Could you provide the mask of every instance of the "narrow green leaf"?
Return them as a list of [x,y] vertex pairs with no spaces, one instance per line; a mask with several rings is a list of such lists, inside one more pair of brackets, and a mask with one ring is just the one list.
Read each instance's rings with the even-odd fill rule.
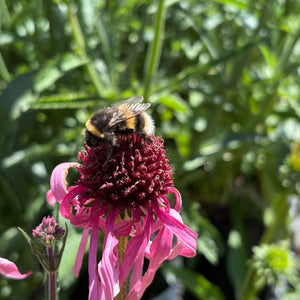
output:
[[34,91],[39,93],[53,85],[54,83],[66,73],[80,66],[87,64],[90,61],[86,58],[80,57],[72,53],[66,53],[63,57],[59,58],[55,58],[52,62],[51,60],[41,71],[40,70],[34,80],[33,87]]
[[226,300],[220,289],[215,285],[209,281],[202,275],[191,270],[187,269],[179,268],[175,268],[168,265],[166,268],[174,274],[176,278],[180,279],[188,291],[192,293],[197,299],[206,300]]
[[175,95],[166,95],[168,96],[164,96],[160,97],[159,102],[163,105],[167,107],[176,111],[181,112],[187,113],[189,110],[187,103],[177,96]]
[[150,92],[151,84],[157,70],[160,58],[163,38],[165,19],[165,10],[164,0],[159,0],[159,2],[156,16],[155,27],[155,34],[154,39],[150,46],[147,56],[145,67],[145,83],[144,96],[147,101]]
[[63,287],[67,288],[72,284],[74,280],[74,276],[72,271],[73,269],[77,253],[81,239],[82,234],[80,229],[79,233],[68,221],[69,226],[67,227],[69,228],[68,233],[68,238],[66,242],[59,268],[59,273],[62,280],[61,283]]
[[0,0],[0,25],[4,24],[7,25],[10,23],[10,16],[8,8],[6,4],[5,0]]
[[39,250],[35,243],[33,241],[29,236],[22,228],[18,227],[19,231],[20,231],[27,241],[29,245],[31,248],[32,253],[35,255],[43,267],[46,271],[49,271],[48,261],[44,258],[42,254]]
[[0,97],[1,108],[0,113],[0,117],[2,121],[2,132],[0,144],[4,142],[8,130],[11,126],[11,122],[18,118],[23,112],[28,110],[32,104],[38,97],[41,92],[50,87],[60,78],[64,76],[68,72],[88,63],[88,58],[83,58],[71,53],[67,53],[60,58],[57,58],[48,62],[48,64],[38,72],[32,72],[20,75],[8,84],[6,88],[3,91]]
[[242,232],[236,229],[231,231],[229,237],[228,241],[227,260],[226,258],[227,266],[227,272],[232,283],[234,287],[237,300],[241,296],[243,284],[246,276],[247,268],[246,261],[247,263],[247,250],[245,245],[242,241]]
[[0,51],[0,78],[2,77],[5,81],[9,81],[11,78],[10,74],[6,66],[5,62],[1,53]]
[[215,1],[229,6],[232,7],[236,8],[240,10],[247,10],[248,8],[248,3],[246,1],[234,0],[217,0]]
[[68,227],[66,222],[65,225],[65,233],[62,241],[63,243],[61,248],[59,252],[57,263],[55,269],[57,269],[60,265],[63,253],[64,253],[64,251],[67,239],[68,233]]

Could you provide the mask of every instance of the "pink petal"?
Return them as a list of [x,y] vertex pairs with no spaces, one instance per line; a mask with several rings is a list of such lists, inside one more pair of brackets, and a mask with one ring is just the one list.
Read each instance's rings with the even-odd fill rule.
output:
[[0,257],[0,274],[1,274],[9,278],[16,279],[23,279],[29,276],[29,275],[33,273],[30,270],[29,272],[25,274],[21,274],[18,269],[16,265],[12,262],[4,258]]
[[51,190],[48,190],[47,195],[46,193],[46,198],[47,202],[51,205],[55,205],[56,203],[56,199],[53,194]]
[[106,220],[103,218],[99,218],[98,223],[98,229],[104,233],[105,235],[107,231],[106,223]]
[[[171,260],[175,258],[176,256],[181,255],[187,257],[191,257],[195,256],[195,250],[194,248],[190,248],[183,243],[182,242],[178,237],[175,245],[171,251],[170,256],[169,254],[168,260]],[[170,211],[170,216],[174,217],[176,219],[180,222],[183,223],[182,219],[179,213],[176,211],[172,209]]]
[[79,272],[81,268],[84,255],[87,243],[90,228],[84,228],[83,234],[82,235],[81,240],[77,254],[75,262],[73,269],[73,273],[75,277],[77,277],[79,276]]
[[130,291],[125,300],[136,300],[141,299],[143,294],[146,289],[152,282],[156,272],[162,263],[168,256],[172,247],[172,243],[173,233],[168,230],[167,228],[163,228],[163,229],[159,231],[152,244],[150,250],[150,260],[148,268],[145,274],[141,279],[137,281],[133,288]]
[[132,273],[130,277],[130,289],[132,289],[138,281],[139,280],[141,279],[143,270],[144,260],[144,255],[140,255],[136,261],[135,262]]
[[53,204],[54,198],[57,202],[61,203],[67,192],[68,185],[66,179],[68,172],[69,168],[78,166],[81,164],[75,163],[62,163],[55,167],[53,171],[50,179],[50,183],[52,194],[50,198],[49,197],[49,201],[47,197],[47,201],[50,203],[51,201]]
[[191,257],[196,255],[196,248],[197,233],[181,222],[158,207],[158,203],[153,198],[152,204],[155,212],[157,216],[168,229],[175,234],[178,239],[188,248],[192,251],[189,252],[186,251],[186,257]]
[[114,229],[117,236],[129,236],[132,229],[133,224],[132,221],[121,221],[116,224],[115,225]]
[[[66,193],[61,203],[60,209],[61,215],[65,218],[70,220],[74,217],[73,210],[73,201],[76,199],[77,195],[78,195],[86,190],[86,188],[82,186],[77,186],[70,188],[68,193]],[[78,219],[76,214],[75,220],[80,219],[78,216]],[[87,218],[90,216],[88,215],[84,216]]]
[[117,247],[118,241],[114,233],[114,224],[117,218],[119,211],[115,208],[111,208],[111,209],[107,217],[107,233],[104,240],[103,247],[103,252],[101,261],[99,263],[98,270],[101,282],[100,291],[100,299],[107,300],[113,300],[114,296],[120,292],[118,279],[119,275],[118,251]]
[[153,214],[149,212],[145,227],[141,234],[134,237],[128,242],[127,248],[126,250],[124,259],[121,266],[120,273],[120,284],[122,285],[124,281],[129,273],[131,269],[137,260],[141,255],[143,256],[145,250],[150,239],[151,230],[151,226],[153,222]]
[[173,208],[174,209],[179,212],[180,212],[182,204],[181,194],[179,192],[176,188],[169,188],[169,190],[173,195],[174,193],[175,199],[175,200]]
[[98,225],[96,221],[92,226],[90,242],[89,253],[89,260],[88,264],[89,276],[89,295],[88,300],[99,300],[100,290],[100,285],[99,278],[97,270],[97,257],[98,235]]

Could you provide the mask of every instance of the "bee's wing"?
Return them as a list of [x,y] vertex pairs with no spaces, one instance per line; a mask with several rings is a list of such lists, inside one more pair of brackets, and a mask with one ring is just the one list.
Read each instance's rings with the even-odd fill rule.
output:
[[144,97],[142,96],[135,96],[137,97],[133,97],[123,101],[118,105],[122,105],[126,103],[134,104],[141,103],[143,101]]
[[111,127],[121,122],[134,117],[135,116],[145,111],[149,108],[151,104],[149,103],[140,103],[144,100],[142,96],[138,96],[126,100],[117,105],[116,108],[117,108],[112,117],[108,125],[110,127]]

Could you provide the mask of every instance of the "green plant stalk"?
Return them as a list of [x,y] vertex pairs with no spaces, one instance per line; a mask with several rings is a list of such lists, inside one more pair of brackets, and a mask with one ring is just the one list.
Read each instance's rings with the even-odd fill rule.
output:
[[46,247],[47,249],[47,253],[49,262],[49,266],[50,272],[48,272],[48,300],[56,300],[56,293],[57,289],[56,280],[57,272],[55,269],[55,263],[54,259],[53,246],[49,246],[51,247]]
[[155,24],[155,34],[154,39],[149,49],[150,49],[147,55],[145,70],[145,82],[144,95],[145,99],[148,99],[150,91],[152,81],[154,76],[157,71],[160,58],[161,54],[163,38],[164,29],[165,21],[165,12],[166,10],[164,4],[164,0],[159,0],[158,8],[157,13]]
[[[76,43],[78,48],[81,55],[85,57],[88,57],[86,49],[86,45],[85,41],[80,25],[78,18],[75,12],[75,8],[71,5],[68,6],[68,11],[71,25]],[[93,62],[89,62],[86,66],[89,76],[97,92],[98,96],[102,97],[103,94],[105,89],[104,88],[100,80],[96,70],[93,64]]]
[[[121,236],[119,237],[118,238],[118,246],[117,244],[118,252],[118,258],[120,267],[124,259],[128,243],[128,237]],[[127,281],[125,280],[123,284],[120,288],[120,292],[119,293],[116,297],[115,300],[123,300],[126,298],[127,288]],[[129,220],[129,218],[127,214],[125,214],[124,218],[123,218],[119,216],[118,215],[117,222],[125,220]]]

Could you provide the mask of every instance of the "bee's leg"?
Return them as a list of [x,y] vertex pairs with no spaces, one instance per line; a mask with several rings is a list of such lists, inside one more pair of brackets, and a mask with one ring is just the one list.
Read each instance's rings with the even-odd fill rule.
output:
[[109,159],[111,158],[112,152],[112,147],[113,146],[109,145],[107,147],[106,159],[104,163],[103,162],[102,167],[105,167],[108,163]]
[[112,155],[112,148],[117,145],[117,137],[114,135],[113,135],[106,141],[108,141],[107,148],[106,160],[103,164],[102,166],[106,166],[108,162]]
[[144,139],[149,143],[152,144],[153,142],[151,138],[143,132],[136,132],[137,135]]
[[152,140],[149,136],[145,135],[145,137],[144,137],[147,142],[151,144],[154,142]]
[[107,148],[107,152],[106,157],[107,157],[106,162],[111,158],[112,154],[112,146],[110,145],[109,144]]

